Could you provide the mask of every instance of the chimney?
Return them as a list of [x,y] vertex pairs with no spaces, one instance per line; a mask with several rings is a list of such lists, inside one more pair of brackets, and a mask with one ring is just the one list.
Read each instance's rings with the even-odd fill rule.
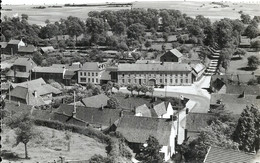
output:
[[35,89],[34,94],[35,98],[37,98],[37,91]]
[[17,101],[17,106],[20,106],[20,101]]

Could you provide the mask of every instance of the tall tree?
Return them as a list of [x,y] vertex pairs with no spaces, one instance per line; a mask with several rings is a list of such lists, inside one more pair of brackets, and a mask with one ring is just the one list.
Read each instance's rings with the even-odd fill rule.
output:
[[77,37],[81,35],[85,30],[85,27],[84,22],[83,22],[77,17],[69,16],[65,22],[67,29],[68,34],[72,37],[76,36],[76,44],[77,42]]
[[256,68],[260,65],[260,61],[258,57],[256,56],[251,56],[247,58],[248,60],[248,65],[247,63],[248,67],[249,67],[253,69],[258,69]]
[[133,38],[134,40],[138,40],[140,42],[145,35],[145,28],[142,24],[138,23],[134,24],[133,24],[128,27],[127,33],[127,37],[129,38]]
[[126,25],[122,22],[117,22],[113,28],[112,29],[113,32],[117,35],[124,35],[126,32]]
[[241,21],[245,24],[249,24],[251,19],[250,15],[246,14],[241,14],[240,19],[241,17]]
[[128,84],[127,86],[127,90],[131,92],[131,95],[133,95],[133,91],[135,90],[135,85],[133,84]]
[[251,39],[252,39],[258,36],[259,32],[259,31],[258,27],[254,27],[256,26],[249,24],[251,25],[247,25],[249,26],[245,29],[245,35],[249,37]]

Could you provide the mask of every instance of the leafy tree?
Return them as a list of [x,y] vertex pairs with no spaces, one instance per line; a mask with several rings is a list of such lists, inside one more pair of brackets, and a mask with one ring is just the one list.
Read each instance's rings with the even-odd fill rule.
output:
[[258,57],[256,56],[251,56],[247,58],[248,60],[248,65],[247,63],[248,67],[249,67],[253,69],[258,69],[256,68],[260,65],[260,61]]
[[240,19],[241,17],[241,21],[245,24],[249,24],[251,19],[250,15],[246,14],[241,14]]
[[127,90],[131,92],[131,95],[133,95],[133,91],[135,90],[135,85],[133,84],[128,84],[127,86]]
[[96,95],[101,94],[101,90],[100,86],[95,86],[93,90],[92,88],[93,94],[94,95]]
[[134,87],[134,89],[138,94],[138,96],[142,88],[142,86],[138,84],[137,83]]
[[92,83],[88,83],[87,82],[86,87],[87,90],[92,89],[92,91],[95,87],[96,86]]
[[149,136],[148,140],[147,141],[147,146],[145,147],[141,147],[141,151],[137,157],[137,159],[143,162],[144,163],[162,163],[163,161],[163,159],[159,152],[162,146],[161,146],[156,138],[152,136]]
[[149,87],[148,90],[152,95],[153,98],[154,88],[153,87]]
[[142,85],[141,88],[141,92],[145,94],[146,96],[146,94],[149,90],[149,89],[146,85]]
[[233,54],[233,49],[229,48],[223,48],[220,53],[220,58],[222,65],[223,69],[224,67],[226,71],[228,69],[232,54]]
[[27,20],[28,20],[29,16],[26,14],[21,14],[21,18]]
[[245,29],[245,35],[249,37],[251,39],[252,39],[258,36],[259,32],[259,31],[258,27],[254,27],[256,26],[249,24],[251,25],[247,25],[249,26]]
[[239,145],[239,149],[248,152],[252,152],[259,149],[260,143],[260,113],[258,109],[254,106],[253,105],[250,107],[246,106],[248,107],[241,113],[240,119],[239,117],[238,123],[233,135],[234,141],[236,141]]
[[152,46],[150,45],[152,45],[150,41],[146,41],[145,44],[144,44],[147,49],[150,47]]
[[247,84],[250,85],[257,85],[258,83],[257,79],[250,79]]
[[127,37],[129,38],[133,38],[135,40],[141,41],[142,39],[145,35],[145,28],[142,24],[138,23],[137,23],[130,25],[128,28],[127,33]]
[[76,36],[76,44],[77,42],[77,37],[81,35],[85,30],[85,27],[84,22],[83,22],[77,17],[69,16],[65,21],[67,33],[72,37]]
[[118,83],[114,83],[113,86],[115,88],[118,90],[120,89],[120,87]]
[[237,56],[238,54],[239,58],[243,58],[241,57],[244,56],[246,53],[247,52],[243,49],[240,48],[236,49],[235,53],[233,55]]
[[107,102],[107,106],[112,109],[118,109],[120,105],[119,101],[114,97],[110,97],[110,98]]
[[43,55],[38,52],[34,52],[33,54],[33,58],[32,58],[35,62],[37,65],[41,65],[44,58],[45,57],[41,56]]
[[126,25],[122,22],[117,22],[113,28],[112,29],[113,32],[117,35],[124,35],[126,32]]
[[223,19],[219,21],[218,21],[213,24],[214,34],[214,40],[220,47],[221,48],[228,47],[226,46],[234,40],[231,39],[233,39],[232,35],[233,27],[230,20],[228,19]]
[[113,163],[114,162],[112,158],[107,157],[103,157],[103,156],[99,154],[96,154],[90,158],[89,163]]
[[23,114],[17,114],[13,115],[9,122],[8,120],[7,123],[7,125],[11,127],[13,129],[15,129],[16,139],[16,143],[12,146],[16,146],[20,143],[23,143],[25,147],[25,158],[27,159],[29,158],[28,155],[27,145],[29,142],[35,135],[36,134],[33,129],[33,122],[29,114],[21,113]]
[[256,51],[259,51],[260,47],[260,40],[256,40],[256,41],[251,42],[251,46],[254,48],[255,48]]

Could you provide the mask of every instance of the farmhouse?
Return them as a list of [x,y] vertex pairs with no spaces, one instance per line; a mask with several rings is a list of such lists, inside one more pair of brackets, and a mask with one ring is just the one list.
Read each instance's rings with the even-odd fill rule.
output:
[[23,55],[27,55],[27,54],[31,55],[32,54],[37,50],[35,46],[31,45],[27,45],[25,46],[21,46],[18,50],[18,54]]
[[182,53],[180,53],[177,49],[173,49],[171,50],[170,50],[162,55],[160,58],[160,61],[163,62],[181,62],[183,56]]
[[5,53],[8,54],[12,55],[17,54],[20,47],[25,46],[25,43],[21,40],[10,40],[7,44],[4,50]]
[[54,80],[54,81],[63,83],[63,79],[65,72],[65,68],[59,67],[42,67],[36,66],[38,67],[34,67],[32,71],[32,77],[33,79],[42,78],[46,81],[50,80]]
[[146,64],[120,64],[119,63],[117,72],[118,74],[118,83],[121,85],[126,85],[130,83],[136,84],[153,85],[190,85],[194,82],[195,78],[194,74],[192,74],[192,70],[191,66],[187,64],[177,63],[151,63]]
[[149,136],[154,136],[159,142],[159,144],[163,146],[160,151],[163,155],[163,157],[165,161],[169,160],[171,156],[175,153],[175,143],[176,131],[174,126],[172,122],[165,119],[153,118],[149,117],[133,116],[124,116],[118,121],[116,131],[122,134],[125,138],[130,147],[131,148],[132,148],[135,153],[139,152],[140,146],[146,144],[146,140],[148,140]]

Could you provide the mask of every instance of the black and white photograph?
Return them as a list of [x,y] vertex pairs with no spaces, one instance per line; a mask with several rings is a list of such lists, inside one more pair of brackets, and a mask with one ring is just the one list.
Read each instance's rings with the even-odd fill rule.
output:
[[59,0],[1,0],[1,33],[0,37],[1,57],[1,94],[0,105],[1,135],[0,158],[2,163],[260,163],[260,0]]

